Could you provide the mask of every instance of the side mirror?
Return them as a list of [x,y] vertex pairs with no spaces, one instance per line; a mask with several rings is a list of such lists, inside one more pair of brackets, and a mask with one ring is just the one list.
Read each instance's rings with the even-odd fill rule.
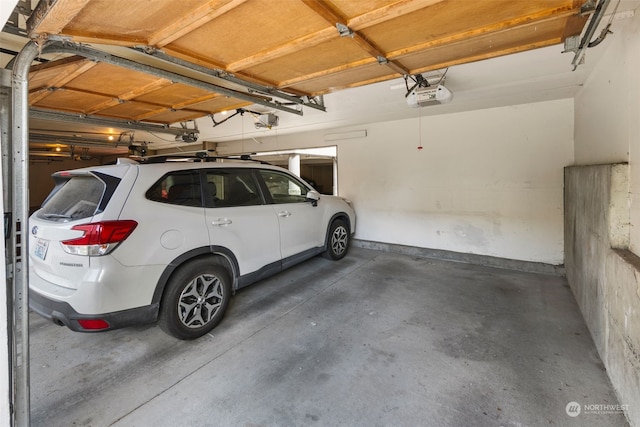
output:
[[317,206],[318,202],[319,198],[320,200],[320,195],[317,191],[313,190],[310,190],[306,195],[306,201],[311,202],[314,207]]

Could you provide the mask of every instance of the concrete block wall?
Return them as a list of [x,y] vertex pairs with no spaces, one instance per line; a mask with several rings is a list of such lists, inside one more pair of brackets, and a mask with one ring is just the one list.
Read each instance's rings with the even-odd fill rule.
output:
[[[640,258],[628,250],[629,240],[629,165],[625,163],[591,166],[574,166],[565,168],[565,267],[568,281],[576,298],[604,365],[632,426],[640,426]],[[607,402],[582,402],[586,404],[603,404]]]

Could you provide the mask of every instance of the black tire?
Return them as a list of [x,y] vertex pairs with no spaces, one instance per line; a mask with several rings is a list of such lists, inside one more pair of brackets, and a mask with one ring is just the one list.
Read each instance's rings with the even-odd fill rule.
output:
[[167,333],[176,338],[184,340],[190,340],[198,338],[211,331],[223,318],[231,296],[231,283],[228,272],[221,266],[214,263],[211,258],[202,258],[190,262],[181,267],[176,271],[167,284],[160,308],[159,317],[159,326]]
[[327,237],[327,245],[326,249],[322,254],[323,257],[333,260],[338,260],[343,258],[346,254],[348,250],[350,242],[350,234],[348,225],[343,219],[335,219],[331,225]]

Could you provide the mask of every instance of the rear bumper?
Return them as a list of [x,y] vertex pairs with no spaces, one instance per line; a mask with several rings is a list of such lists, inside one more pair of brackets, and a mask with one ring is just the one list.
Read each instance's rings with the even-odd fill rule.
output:
[[[159,304],[153,304],[146,306],[115,312],[91,315],[87,315],[76,312],[68,303],[51,300],[35,292],[30,291],[29,296],[29,305],[30,309],[42,316],[61,326],[63,325],[74,331],[81,332],[99,332],[121,328],[127,326],[143,324],[155,322],[158,316]],[[110,326],[102,329],[84,329],[79,322],[79,320],[95,320],[97,319],[104,320]]]

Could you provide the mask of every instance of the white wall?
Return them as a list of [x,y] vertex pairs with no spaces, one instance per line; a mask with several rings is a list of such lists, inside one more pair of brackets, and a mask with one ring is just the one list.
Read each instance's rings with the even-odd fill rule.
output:
[[613,33],[598,48],[605,49],[602,57],[575,99],[575,164],[582,165],[622,162],[630,162],[631,225],[630,248],[635,254],[640,255],[640,172],[640,101],[640,81],[638,77],[640,68],[640,14],[636,12],[635,17],[614,23]]
[[[357,239],[556,264],[563,264],[563,167],[573,162],[573,100],[565,99],[538,103],[427,117],[429,108],[416,112],[416,118],[262,139],[262,145],[251,141],[220,143],[219,154],[235,153],[241,145],[245,151],[261,151],[338,144],[339,194],[353,200],[358,216]],[[367,130],[367,137],[324,143],[324,135],[351,131]],[[423,150],[416,149],[422,143]]]
[[[580,175],[576,185],[568,185],[568,195],[575,193],[581,196],[576,205],[579,213],[567,217],[568,225],[582,218],[588,218],[582,228],[567,226],[567,231],[577,235],[567,237],[567,243],[574,245],[567,248],[567,276],[621,403],[628,405],[627,415],[632,426],[640,426],[640,361],[638,353],[640,324],[640,209],[640,80],[637,75],[640,68],[640,16],[637,9],[635,17],[614,23],[613,32],[598,48],[604,49],[603,55],[575,99],[575,158],[578,165],[628,162],[628,166],[621,166],[629,178],[617,187]],[[616,214],[616,220],[622,223],[614,230],[628,230],[626,238],[613,242],[593,218],[605,217],[612,206],[610,198],[622,198],[626,212]],[[568,170],[568,175],[602,170],[607,166],[593,166]],[[596,189],[603,186],[612,193],[600,198]],[[594,200],[600,203],[583,203],[583,200]],[[568,213],[576,210],[569,205]],[[623,249],[614,251],[612,245]],[[629,251],[624,249],[626,239]]]
[[18,0],[0,0],[0,26],[4,26],[18,2]]

